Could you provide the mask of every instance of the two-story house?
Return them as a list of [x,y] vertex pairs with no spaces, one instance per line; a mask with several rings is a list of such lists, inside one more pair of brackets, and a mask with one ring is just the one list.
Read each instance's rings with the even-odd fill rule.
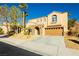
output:
[[47,35],[58,36],[62,36],[66,33],[64,32],[67,32],[68,28],[68,13],[66,12],[53,12],[49,14],[48,15],[48,16],[38,18],[29,20],[28,25],[27,23],[27,27],[30,27],[30,30],[29,28],[31,35]]

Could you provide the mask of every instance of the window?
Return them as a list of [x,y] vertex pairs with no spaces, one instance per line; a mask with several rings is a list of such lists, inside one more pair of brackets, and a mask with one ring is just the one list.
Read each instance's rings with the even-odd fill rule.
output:
[[56,23],[57,21],[57,17],[58,16],[54,15],[52,17],[52,23]]

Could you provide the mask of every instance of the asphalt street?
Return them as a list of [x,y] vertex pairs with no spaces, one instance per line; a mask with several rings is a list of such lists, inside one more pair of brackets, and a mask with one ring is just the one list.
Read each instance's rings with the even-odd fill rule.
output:
[[14,46],[10,45],[6,43],[0,42],[0,56],[41,56],[41,55],[28,51]]

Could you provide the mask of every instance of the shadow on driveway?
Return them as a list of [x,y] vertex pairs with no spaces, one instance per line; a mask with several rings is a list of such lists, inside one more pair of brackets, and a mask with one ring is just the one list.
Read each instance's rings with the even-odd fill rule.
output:
[[68,40],[71,41],[77,44],[79,44],[79,41],[70,39]]

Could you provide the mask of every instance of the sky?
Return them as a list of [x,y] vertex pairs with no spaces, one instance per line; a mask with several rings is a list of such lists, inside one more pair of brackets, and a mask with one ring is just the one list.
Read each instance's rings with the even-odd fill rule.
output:
[[[46,16],[50,13],[54,11],[63,12],[68,12],[70,14],[69,18],[73,18],[77,19],[78,22],[79,20],[79,4],[75,3],[27,3],[28,7],[27,13],[28,11],[28,17],[27,15],[26,20],[28,20],[41,17],[44,16]],[[16,3],[12,4],[14,3],[8,3],[10,4],[6,4],[10,7],[13,5],[16,5],[14,6],[18,7],[18,4]],[[4,5],[5,4],[0,4],[0,5]]]
[[79,20],[79,4],[68,4],[62,3],[58,4],[54,3],[45,3],[47,4],[43,3],[44,4],[38,3],[40,4],[36,3],[38,4],[28,4],[29,10],[28,9],[29,16],[27,17],[32,19],[33,18],[37,18],[42,16],[46,16],[50,13],[54,11],[63,12],[69,12],[70,15],[69,18],[73,18],[77,19],[78,22]]

